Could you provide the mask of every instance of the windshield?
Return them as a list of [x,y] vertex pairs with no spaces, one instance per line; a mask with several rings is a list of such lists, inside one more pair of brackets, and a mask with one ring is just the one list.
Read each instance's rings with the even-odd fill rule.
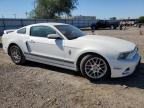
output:
[[85,35],[81,30],[73,26],[69,25],[55,25],[56,28],[65,36],[66,36],[66,38],[70,40],[78,38]]

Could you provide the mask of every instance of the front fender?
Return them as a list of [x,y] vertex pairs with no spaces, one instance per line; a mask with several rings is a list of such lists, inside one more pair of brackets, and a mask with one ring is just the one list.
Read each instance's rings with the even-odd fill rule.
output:
[[111,65],[111,59],[114,59],[111,54],[107,54],[101,51],[98,51],[91,49],[87,50],[84,50],[82,51],[76,56],[75,61],[75,65],[77,68],[78,70],[77,63],[79,59],[79,57],[80,57],[85,54],[89,53],[93,53],[97,54],[101,56],[106,60],[110,67],[111,68],[112,68]]

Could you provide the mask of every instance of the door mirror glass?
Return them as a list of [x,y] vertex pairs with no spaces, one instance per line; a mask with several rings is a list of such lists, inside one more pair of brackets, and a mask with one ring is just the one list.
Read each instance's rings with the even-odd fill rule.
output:
[[57,34],[50,34],[46,37],[49,39],[63,39]]

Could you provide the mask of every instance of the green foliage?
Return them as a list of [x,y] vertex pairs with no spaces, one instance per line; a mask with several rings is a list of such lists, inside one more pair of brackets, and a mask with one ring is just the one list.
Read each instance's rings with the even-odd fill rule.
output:
[[140,23],[144,23],[144,16],[140,16],[142,17],[139,17],[139,21]]
[[71,11],[76,8],[77,3],[78,5],[78,0],[36,0],[35,9],[30,12],[30,17],[35,18],[45,18],[43,19],[50,18],[56,18],[60,16],[65,14],[70,16],[71,15]]

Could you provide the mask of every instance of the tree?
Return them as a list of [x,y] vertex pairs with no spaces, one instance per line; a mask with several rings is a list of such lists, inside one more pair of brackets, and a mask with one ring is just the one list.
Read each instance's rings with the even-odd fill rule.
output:
[[30,17],[41,18],[45,18],[43,19],[48,18],[54,18],[58,17],[62,15],[66,15],[65,14],[69,16],[71,15],[71,11],[76,8],[77,3],[78,5],[78,0],[36,0],[35,9],[30,12]]
[[139,17],[139,21],[140,23],[144,23],[144,16],[140,16],[142,17]]

